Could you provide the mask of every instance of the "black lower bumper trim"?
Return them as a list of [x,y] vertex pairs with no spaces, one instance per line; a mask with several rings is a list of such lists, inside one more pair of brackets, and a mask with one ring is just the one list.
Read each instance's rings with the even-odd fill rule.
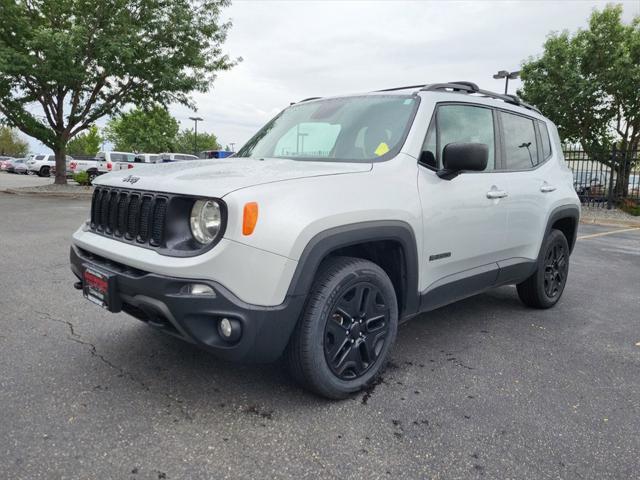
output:
[[[154,274],[131,268],[72,246],[70,252],[71,270],[82,281],[84,269],[93,267],[115,276],[115,287],[111,294],[117,296],[117,311],[121,310],[151,325],[206,349],[225,360],[243,362],[268,362],[276,360],[283,353],[304,306],[304,296],[288,296],[280,306],[265,307],[244,303],[220,284],[207,280],[178,278]],[[230,344],[221,337],[218,330],[218,321],[225,317],[237,320],[242,328],[242,335],[237,342]],[[182,293],[183,286],[193,283],[207,284],[215,291],[215,296],[194,295]]]

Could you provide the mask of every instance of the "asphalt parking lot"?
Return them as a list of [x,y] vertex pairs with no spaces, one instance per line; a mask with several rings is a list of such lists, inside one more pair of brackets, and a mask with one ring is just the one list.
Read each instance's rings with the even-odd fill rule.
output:
[[280,365],[244,366],[224,363],[188,344],[155,331],[125,314],[112,315],[87,302],[72,286],[74,279],[68,267],[69,236],[87,216],[88,201],[25,197],[0,194],[0,479],[125,478],[137,479],[236,478],[639,478],[640,462],[640,230],[583,225],[571,263],[569,282],[561,302],[551,311],[534,311],[521,306],[513,287],[505,287],[430,313],[401,327],[390,365],[375,387],[349,400],[329,403],[296,387]]

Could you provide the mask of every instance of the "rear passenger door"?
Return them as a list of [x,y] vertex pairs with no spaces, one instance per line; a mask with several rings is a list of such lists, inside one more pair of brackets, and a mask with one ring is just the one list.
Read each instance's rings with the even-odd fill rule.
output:
[[552,208],[556,187],[553,183],[554,162],[547,161],[553,154],[549,135],[546,125],[542,121],[513,112],[499,111],[505,166],[505,177],[509,191],[508,214],[508,253],[512,263],[536,260],[546,226],[547,214]]

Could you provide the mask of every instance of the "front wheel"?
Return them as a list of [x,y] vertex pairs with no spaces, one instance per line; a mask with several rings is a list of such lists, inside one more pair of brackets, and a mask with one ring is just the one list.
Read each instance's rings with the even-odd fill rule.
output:
[[287,358],[290,370],[299,383],[318,394],[331,399],[340,399],[360,390],[373,382],[383,366],[396,337],[398,321],[398,308],[394,287],[384,270],[370,261],[349,257],[333,257],[323,262],[316,277],[304,312],[295,329],[287,351]]
[[561,297],[567,281],[569,265],[569,246],[565,236],[561,231],[553,229],[544,241],[538,258],[536,271],[525,281],[517,285],[517,290],[519,297],[524,304],[531,307],[545,309],[554,306]]

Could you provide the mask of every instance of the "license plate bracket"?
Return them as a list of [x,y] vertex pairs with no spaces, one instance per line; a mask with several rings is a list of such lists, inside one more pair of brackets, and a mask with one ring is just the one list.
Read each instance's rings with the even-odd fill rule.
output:
[[85,266],[82,280],[84,297],[93,303],[112,312],[118,312],[122,309],[117,295],[116,282],[117,278],[114,274],[98,269],[92,266]]

